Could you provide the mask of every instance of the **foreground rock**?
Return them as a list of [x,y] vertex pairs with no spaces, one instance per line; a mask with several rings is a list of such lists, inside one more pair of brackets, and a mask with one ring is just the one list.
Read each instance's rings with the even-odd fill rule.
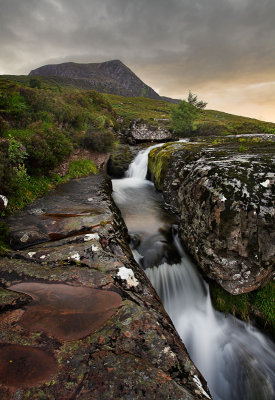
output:
[[0,319],[0,399],[105,399],[204,399],[209,398],[204,380],[190,359],[180,339],[143,271],[136,264],[126,242],[127,232],[118,210],[112,203],[110,181],[101,175],[71,181],[46,197],[39,200],[9,220],[12,246],[19,250],[10,252],[7,257],[1,259],[0,280],[2,288],[0,292],[1,310]]
[[252,137],[231,137],[216,139],[209,139],[198,138],[197,142],[168,144],[152,150],[149,156],[149,170],[158,189],[163,191],[165,201],[181,216],[180,235],[183,242],[208,277],[215,280],[225,289],[234,295],[251,291],[264,285],[273,277],[275,257],[274,184],[275,138],[271,134]]

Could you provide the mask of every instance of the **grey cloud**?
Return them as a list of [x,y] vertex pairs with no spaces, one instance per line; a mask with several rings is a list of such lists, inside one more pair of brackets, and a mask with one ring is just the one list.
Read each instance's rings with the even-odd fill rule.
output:
[[181,93],[190,88],[206,87],[212,82],[224,85],[239,82],[250,84],[256,82],[274,80],[275,52],[275,0],[191,0],[78,0],[0,0],[0,26],[1,48],[0,73],[9,73],[24,74],[42,64],[72,60],[78,62],[96,62],[115,58],[123,61],[145,80],[164,94]]

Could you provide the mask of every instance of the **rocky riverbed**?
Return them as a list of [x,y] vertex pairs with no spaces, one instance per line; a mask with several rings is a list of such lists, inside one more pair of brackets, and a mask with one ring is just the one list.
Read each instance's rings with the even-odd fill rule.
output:
[[180,236],[183,242],[206,276],[217,281],[224,289],[233,294],[245,293],[256,289],[266,284],[274,275],[275,251],[274,210],[275,178],[274,169],[275,139],[273,135],[253,135],[221,138],[197,138],[190,142],[169,143],[150,152],[149,159],[149,172],[157,188],[162,191],[166,202],[180,217]]
[[101,174],[89,177],[78,179],[61,186],[44,198],[36,200],[32,205],[9,219],[11,245],[13,249],[1,260],[0,279],[0,395],[1,399],[126,399],[204,399],[209,398],[205,381],[190,359],[173,325],[146,276],[135,262],[127,243],[127,230],[119,212],[112,200],[110,180]]

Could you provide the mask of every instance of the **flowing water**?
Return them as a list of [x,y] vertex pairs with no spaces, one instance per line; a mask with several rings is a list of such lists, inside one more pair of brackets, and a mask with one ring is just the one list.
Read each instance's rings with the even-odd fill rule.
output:
[[146,273],[159,295],[178,332],[186,346],[191,357],[206,379],[214,400],[271,400],[275,398],[274,343],[258,330],[239,320],[216,311],[212,307],[208,286],[203,280],[198,272],[196,267],[182,248],[177,235],[176,219],[163,209],[162,197],[156,191],[153,184],[146,180],[148,153],[154,146],[140,152],[130,166],[124,179],[113,180],[114,200],[120,208],[131,235],[133,252],[137,261]]

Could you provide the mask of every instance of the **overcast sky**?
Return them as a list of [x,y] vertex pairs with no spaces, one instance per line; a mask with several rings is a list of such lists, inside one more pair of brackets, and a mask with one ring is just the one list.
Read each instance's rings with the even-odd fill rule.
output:
[[69,61],[80,62],[96,62],[119,59],[132,69],[140,78],[155,89],[159,94],[177,98],[186,98],[190,89],[208,103],[208,108],[244,115],[275,122],[275,0],[0,0],[0,74],[28,74],[30,70],[45,64]]

